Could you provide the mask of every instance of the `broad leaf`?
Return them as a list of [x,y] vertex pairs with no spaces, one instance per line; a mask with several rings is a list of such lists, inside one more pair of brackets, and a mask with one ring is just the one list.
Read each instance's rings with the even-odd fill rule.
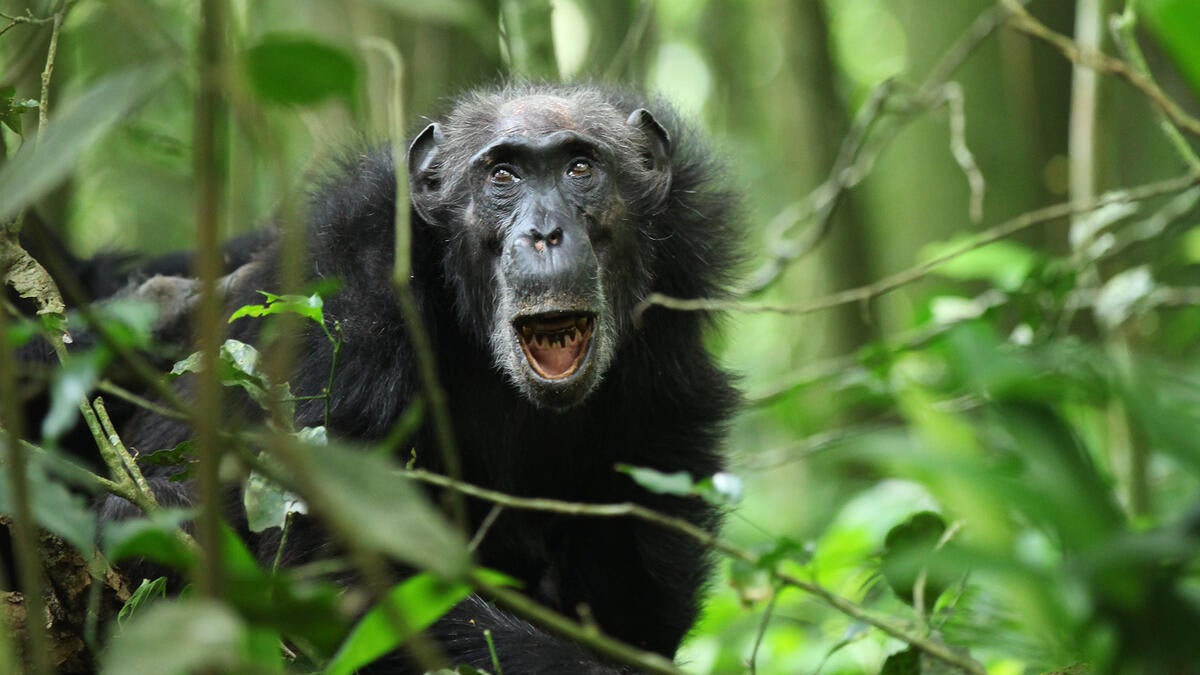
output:
[[422,569],[432,571],[445,578],[459,578],[468,570],[469,556],[464,539],[428,501],[423,491],[406,478],[395,464],[380,456],[341,445],[316,445],[299,443],[297,449],[307,475],[321,477],[310,486],[313,493],[302,494],[314,509],[324,507],[318,514],[360,542],[401,561]]
[[[410,578],[392,589],[384,599],[367,613],[357,625],[327,666],[324,675],[351,675],[359,668],[379,658],[398,647],[411,635],[428,627],[470,593],[470,587],[463,583],[447,583],[428,573],[423,573]],[[390,619],[385,603],[390,604],[392,611],[404,621],[404,632],[398,632]]]
[[244,66],[255,91],[263,100],[283,104],[310,105],[332,97],[339,97],[353,105],[359,71],[354,60],[344,51],[334,46],[316,41],[307,37],[275,34],[267,36],[244,54]]
[[243,622],[229,607],[205,598],[193,596],[174,602],[159,602],[147,608],[122,627],[103,654],[101,673],[105,675],[125,675],[133,673],[154,673],[158,675],[172,675],[196,672],[206,669],[225,672],[246,672],[240,668],[244,663],[243,651],[247,630]]

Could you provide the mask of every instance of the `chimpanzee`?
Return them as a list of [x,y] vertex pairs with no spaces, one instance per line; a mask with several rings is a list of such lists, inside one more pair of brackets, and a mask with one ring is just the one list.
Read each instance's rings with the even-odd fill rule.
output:
[[[702,342],[709,315],[652,309],[635,321],[635,307],[652,292],[693,299],[727,294],[738,259],[737,201],[703,141],[665,104],[628,91],[592,85],[515,84],[470,92],[415,137],[408,150],[411,203],[411,287],[430,336],[466,482],[516,495],[595,503],[634,502],[713,530],[719,512],[701,499],[651,494],[613,466],[626,464],[705,477],[721,470],[721,438],[739,400],[730,375],[718,366]],[[530,598],[571,618],[586,616],[608,634],[671,659],[696,618],[711,559],[703,546],[680,534],[631,518],[583,518],[504,510],[476,550],[478,562],[517,578]],[[352,439],[382,439],[421,390],[417,361],[393,287],[395,174],[389,151],[351,155],[313,191],[304,265],[309,281],[335,277],[341,289],[325,301],[326,318],[341,325],[343,343],[333,376],[329,433]],[[434,625],[431,635],[452,661],[486,669],[493,667],[482,632],[490,629],[505,674],[630,672],[473,595]],[[331,346],[318,328],[305,329],[291,386],[297,396],[321,392],[330,371]],[[269,241],[256,252],[229,299],[231,308],[262,301],[256,290],[279,291],[280,245]],[[146,450],[171,447],[190,436],[187,427],[145,413],[124,432],[127,444]],[[444,470],[431,424],[415,440],[416,464],[433,471]],[[324,402],[299,402],[296,427],[324,424]],[[189,502],[190,486],[153,477],[167,502]],[[288,539],[287,558],[302,559],[317,533],[313,527]],[[232,324],[232,337],[255,343],[262,321],[241,318]],[[370,673],[410,672],[402,655],[376,663]],[[478,528],[492,505],[470,499],[467,525]],[[113,498],[103,510],[117,518],[133,508]]]

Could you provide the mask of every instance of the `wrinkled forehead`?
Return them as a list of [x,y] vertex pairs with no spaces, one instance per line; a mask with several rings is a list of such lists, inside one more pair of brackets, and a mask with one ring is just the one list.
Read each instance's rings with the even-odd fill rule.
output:
[[600,110],[582,110],[578,101],[551,95],[531,95],[513,99],[504,103],[497,112],[494,129],[497,135],[526,135],[531,136],[542,135],[559,130],[588,131],[589,122],[595,123],[596,118],[608,117],[607,113],[616,111]]

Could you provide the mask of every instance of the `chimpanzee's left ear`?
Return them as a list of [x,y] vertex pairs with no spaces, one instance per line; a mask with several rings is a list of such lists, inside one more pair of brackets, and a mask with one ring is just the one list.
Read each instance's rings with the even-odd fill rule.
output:
[[655,183],[650,192],[656,206],[665,202],[669,193],[672,179],[670,159],[671,153],[671,140],[668,132],[647,109],[638,108],[628,118],[626,123],[641,130],[646,138],[646,153],[644,157],[646,168],[656,174]]
[[439,124],[431,123],[413,141],[409,147],[407,160],[410,189],[410,198],[413,206],[421,217],[428,222],[433,222],[432,212],[437,203],[437,197],[440,187],[434,168],[444,137]]

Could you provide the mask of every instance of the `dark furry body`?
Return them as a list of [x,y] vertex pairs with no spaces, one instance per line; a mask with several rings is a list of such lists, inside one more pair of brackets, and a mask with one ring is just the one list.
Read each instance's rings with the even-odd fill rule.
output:
[[[624,115],[639,107],[652,107],[675,140],[673,183],[665,208],[653,214],[630,213],[625,223],[628,248],[638,259],[613,262],[605,270],[619,276],[627,300],[614,307],[621,329],[612,364],[585,401],[560,412],[534,406],[497,368],[486,340],[484,301],[488,274],[472,266],[469,236],[451,225],[426,222],[413,212],[412,286],[431,337],[456,436],[465,481],[515,495],[598,503],[635,502],[711,529],[719,523],[717,510],[700,500],[652,495],[613,468],[618,462],[704,477],[722,469],[719,448],[725,425],[738,401],[729,376],[716,365],[701,343],[708,319],[702,314],[650,310],[636,327],[630,303],[653,291],[685,297],[720,296],[735,258],[733,204],[700,142],[665,107],[616,90],[520,87],[474,94],[468,104],[482,106],[531,93],[571,96],[584,91]],[[710,565],[708,552],[690,539],[633,519],[586,519],[508,510],[494,523],[477,551],[478,563],[519,578],[529,596],[567,616],[577,617],[583,604],[605,633],[671,658],[695,620]],[[342,325],[344,343],[335,374],[329,432],[344,438],[379,440],[419,392],[419,374],[404,322],[389,285],[393,251],[394,173],[388,152],[374,152],[351,158],[314,192],[310,216],[308,275],[339,277],[343,290],[326,300],[325,317]],[[482,630],[491,629],[504,673],[625,672],[591,654],[473,596],[437,623],[432,632],[451,660],[491,670]],[[297,395],[319,393],[329,372],[330,348],[325,336],[312,326],[303,333],[292,391]],[[278,290],[277,245],[268,241],[254,256],[255,267],[229,300],[230,308],[261,301],[255,290]],[[187,427],[142,413],[125,433],[127,443],[147,451],[170,446],[191,436]],[[314,523],[301,522],[289,540],[285,561],[310,559],[327,541]],[[442,470],[435,439],[428,424],[415,441],[417,464],[434,471]],[[297,427],[324,424],[323,402],[300,404]],[[189,503],[189,487],[154,477],[168,503]],[[260,321],[235,321],[231,337],[255,343]],[[399,655],[375,664],[369,672],[409,672]],[[258,538],[245,534],[267,559],[273,554],[276,532]],[[470,528],[477,528],[492,505],[470,501]],[[127,516],[129,505],[110,499],[105,517]]]

